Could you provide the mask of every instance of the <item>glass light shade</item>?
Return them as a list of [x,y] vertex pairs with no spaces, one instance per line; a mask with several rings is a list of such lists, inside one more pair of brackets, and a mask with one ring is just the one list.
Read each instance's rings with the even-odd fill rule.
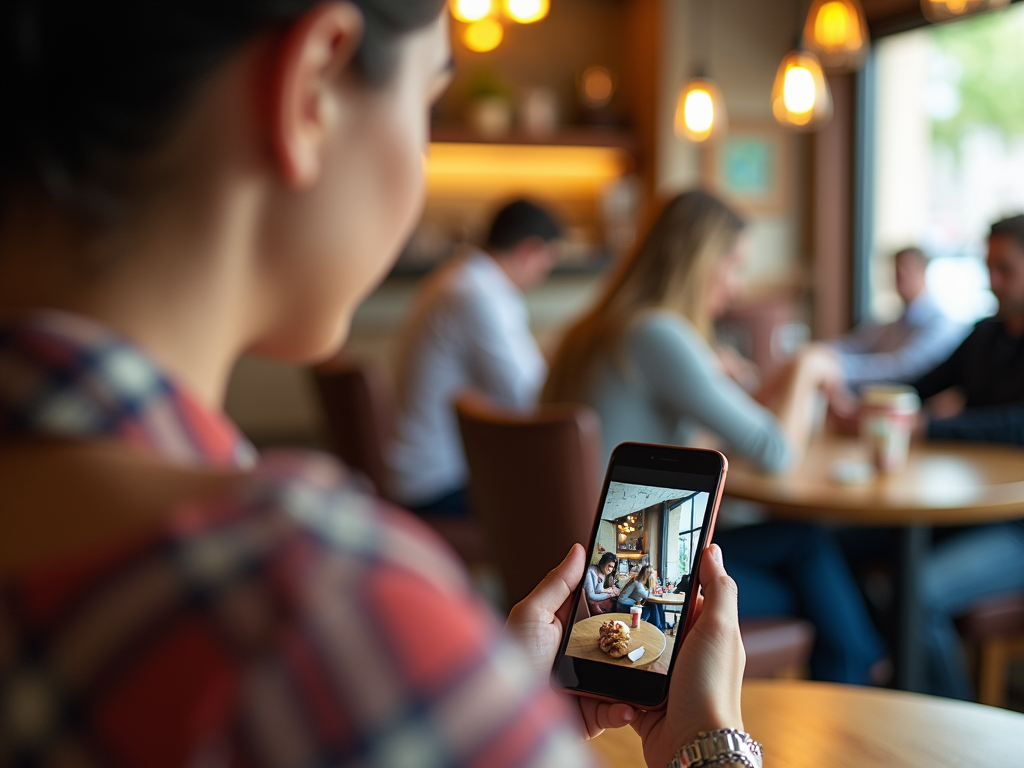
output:
[[786,55],[778,68],[771,96],[773,113],[777,121],[784,126],[800,130],[814,130],[821,127],[831,119],[833,108],[830,90],[819,60],[812,52],[803,50],[795,50]]
[[550,0],[504,0],[504,11],[507,16],[514,21],[525,24],[533,23],[539,21],[547,16],[550,8]]
[[681,89],[677,103],[674,122],[675,132],[678,138],[696,142],[702,142],[725,131],[727,127],[727,116],[725,103],[720,90],[714,81],[704,77],[695,77],[686,82]]
[[486,18],[469,24],[465,29],[463,35],[463,42],[469,50],[480,53],[488,52],[497,48],[503,38],[504,31],[502,25],[493,19]]
[[459,21],[470,23],[482,20],[490,15],[492,11],[492,0],[450,0],[449,6],[453,17]]
[[921,7],[924,15],[930,22],[940,22],[965,16],[971,14],[1006,6],[1010,0],[921,0]]
[[865,16],[859,0],[814,0],[809,11],[804,28],[803,37],[804,44],[818,55],[823,66],[828,69],[840,71],[855,71],[863,65],[869,46],[869,38]]

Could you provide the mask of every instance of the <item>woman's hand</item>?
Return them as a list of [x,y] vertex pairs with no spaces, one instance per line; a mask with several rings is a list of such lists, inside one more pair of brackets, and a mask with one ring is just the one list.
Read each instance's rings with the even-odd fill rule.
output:
[[724,569],[720,547],[712,543],[701,560],[700,580],[704,601],[698,606],[699,616],[684,639],[673,672],[666,710],[640,712],[633,724],[643,741],[645,760],[649,766],[666,766],[679,748],[695,740],[699,732],[724,728],[743,730],[740,696],[745,656],[738,625],[736,585]]
[[[545,679],[549,677],[564,627],[572,620],[573,607],[566,602],[584,575],[586,554],[583,547],[576,543],[559,566],[552,570],[532,592],[512,609],[505,627],[506,632],[515,638],[524,652],[532,668]],[[580,731],[584,739],[594,738],[607,728],[621,727],[634,720],[637,714],[633,707],[622,703],[612,704],[585,697],[570,696],[572,708],[580,715]]]

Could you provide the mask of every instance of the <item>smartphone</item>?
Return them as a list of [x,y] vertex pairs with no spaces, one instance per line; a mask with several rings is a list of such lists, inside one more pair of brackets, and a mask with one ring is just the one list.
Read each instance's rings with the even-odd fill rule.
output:
[[656,709],[665,705],[671,673],[685,633],[694,620],[701,557],[712,535],[728,467],[727,458],[719,451],[625,442],[616,447],[610,459],[588,549],[589,564],[583,580],[570,599],[573,611],[559,648],[552,674],[555,686],[572,693],[628,703],[643,709]]

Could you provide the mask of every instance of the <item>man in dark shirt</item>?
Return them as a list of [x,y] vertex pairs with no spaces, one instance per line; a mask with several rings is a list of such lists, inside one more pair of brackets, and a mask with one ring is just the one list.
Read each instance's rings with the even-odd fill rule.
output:
[[949,358],[914,383],[923,401],[952,389],[958,396],[958,405],[938,414],[943,417],[957,416],[962,427],[970,418],[974,409],[1024,402],[1024,214],[994,223],[990,231],[987,261],[992,291],[999,303],[996,316],[981,321]]
[[[991,225],[987,260],[992,291],[1000,304],[995,317],[982,321],[949,359],[915,383],[923,400],[953,390],[960,403],[928,422],[927,433],[930,439],[953,439],[1024,444],[1024,214]],[[971,688],[953,619],[985,595],[1024,590],[1024,523],[1013,522],[963,529],[941,535],[930,554],[922,578],[927,615],[930,693],[969,699]]]

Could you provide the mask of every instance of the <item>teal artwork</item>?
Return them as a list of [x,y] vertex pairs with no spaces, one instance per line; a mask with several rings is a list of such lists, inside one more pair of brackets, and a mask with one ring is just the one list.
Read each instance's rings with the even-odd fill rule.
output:
[[773,191],[775,170],[774,165],[774,148],[771,140],[757,137],[737,137],[728,137],[721,155],[720,179],[726,193],[735,196],[759,198],[771,195]]

